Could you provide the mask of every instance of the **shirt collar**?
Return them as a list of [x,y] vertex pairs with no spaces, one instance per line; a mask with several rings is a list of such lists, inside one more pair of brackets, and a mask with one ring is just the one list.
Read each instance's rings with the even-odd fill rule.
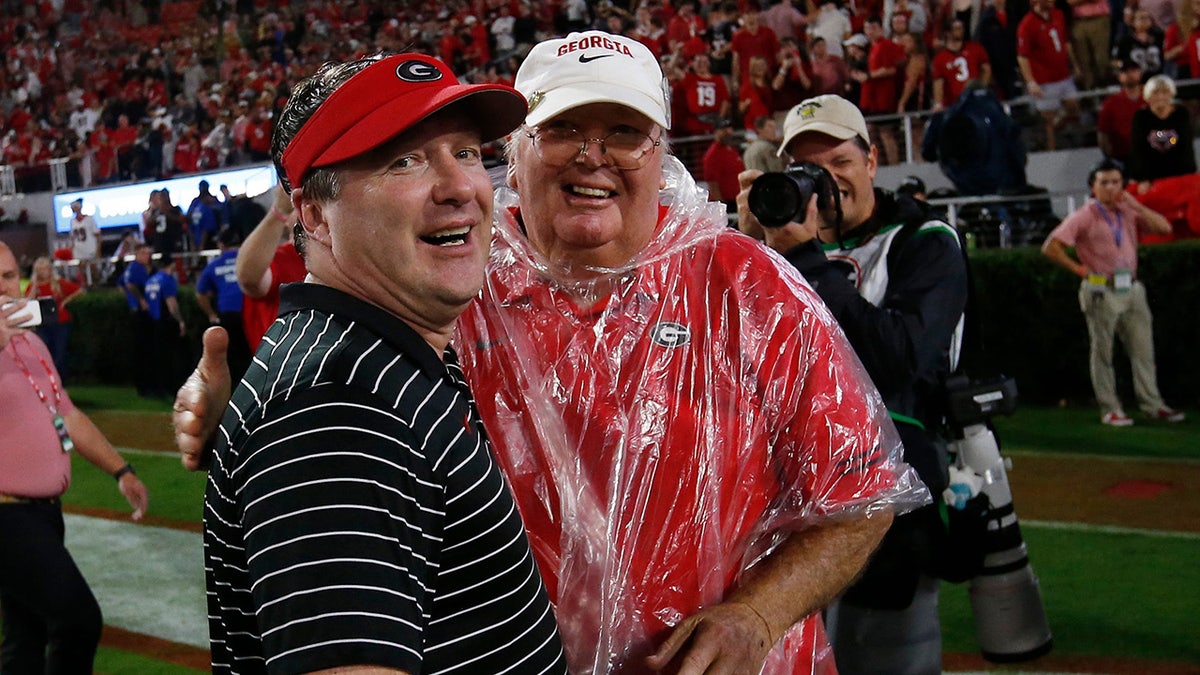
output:
[[[310,309],[359,323],[395,350],[411,357],[423,371],[433,378],[440,378],[447,369],[430,344],[403,320],[361,299],[329,286],[301,282],[281,285],[279,315]],[[453,350],[447,346],[447,358],[453,360]]]

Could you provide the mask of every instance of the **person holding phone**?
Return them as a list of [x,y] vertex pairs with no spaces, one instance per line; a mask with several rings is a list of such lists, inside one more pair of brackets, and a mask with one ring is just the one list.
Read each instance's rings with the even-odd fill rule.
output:
[[0,496],[0,585],[0,634],[0,673],[91,673],[102,624],[99,605],[65,546],[61,498],[70,483],[72,452],[116,478],[118,489],[133,509],[132,520],[140,520],[147,510],[148,490],[90,419],[71,402],[46,347],[34,333],[20,326],[27,318],[29,301],[20,301],[20,277],[17,262],[9,247],[0,241],[0,391],[5,392],[0,413]]

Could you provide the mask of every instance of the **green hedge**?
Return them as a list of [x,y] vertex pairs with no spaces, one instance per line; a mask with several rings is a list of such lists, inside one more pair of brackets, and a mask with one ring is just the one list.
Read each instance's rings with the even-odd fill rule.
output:
[[[1022,400],[1051,404],[1064,399],[1077,404],[1093,400],[1088,371],[1088,335],[1077,297],[1079,280],[1044,257],[1036,247],[1005,250],[980,250],[972,253],[971,262],[975,284],[978,322],[984,342],[985,360],[972,370],[983,373],[1003,373],[1016,377]],[[1146,288],[1154,320],[1154,335],[1160,388],[1169,405],[1194,407],[1198,403],[1199,361],[1192,352],[1200,333],[1200,241],[1187,241],[1140,247],[1138,273]],[[1119,391],[1128,409],[1135,409],[1128,363],[1118,343],[1115,359]]]
[[[1053,403],[1065,399],[1074,403],[1087,403],[1092,397],[1088,372],[1088,337],[1077,299],[1078,279],[1051,263],[1035,247],[1002,250],[994,249],[974,251],[971,256],[979,323],[984,341],[985,359],[970,368],[976,375],[1003,373],[1016,377],[1023,401]],[[1191,351],[1200,339],[1200,240],[1141,247],[1138,274],[1147,287],[1154,323],[1160,387],[1170,405],[1195,407],[1199,402],[1197,384],[1200,380],[1200,362]],[[132,382],[134,369],[148,367],[142,356],[132,353],[130,322],[123,294],[111,288],[87,293],[70,305],[77,324],[71,338],[74,374],[78,380],[116,384]],[[207,325],[189,286],[180,290],[180,301],[190,330],[186,356],[192,363],[199,354],[199,335]],[[1118,347],[1117,362],[1118,383],[1128,407],[1134,408],[1127,362]]]
[[[152,367],[149,355],[135,353],[132,320],[123,291],[112,288],[98,288],[89,291],[70,303],[73,325],[70,341],[69,359],[73,381],[80,382],[114,384],[133,384],[135,369]],[[199,360],[200,336],[209,323],[196,302],[193,288],[189,286],[179,289],[179,302],[188,330],[188,336],[183,346],[185,353],[182,357],[188,364]]]

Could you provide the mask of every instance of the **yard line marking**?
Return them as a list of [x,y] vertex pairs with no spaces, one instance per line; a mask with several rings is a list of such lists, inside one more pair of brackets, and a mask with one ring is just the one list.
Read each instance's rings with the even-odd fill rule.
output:
[[1067,459],[1094,460],[1116,462],[1138,462],[1195,465],[1200,466],[1200,458],[1184,457],[1138,456],[1115,455],[1056,451],[1006,450],[1002,449],[1000,455],[1025,458]]
[[1074,522],[1033,520],[1020,519],[1021,527],[1029,527],[1046,529],[1109,534],[1132,535],[1169,539],[1200,541],[1200,533],[1192,532],[1148,529],[1109,525],[1105,525]]

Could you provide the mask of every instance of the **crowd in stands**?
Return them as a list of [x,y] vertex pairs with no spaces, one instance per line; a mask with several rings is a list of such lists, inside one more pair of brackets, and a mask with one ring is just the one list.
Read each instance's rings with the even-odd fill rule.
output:
[[[0,44],[7,45],[0,73],[0,163],[14,168],[20,192],[50,190],[50,160],[67,157],[67,185],[80,186],[168,176],[269,159],[272,122],[294,83],[324,62],[381,50],[414,50],[437,55],[470,81],[509,81],[526,49],[542,38],[592,26],[635,37],[659,56],[673,88],[675,137],[712,136],[717,121],[726,118],[752,138],[757,117],[782,114],[803,98],[824,93],[844,94],[871,116],[948,108],[972,80],[985,80],[1002,101],[1031,93],[1046,122],[1045,148],[1054,149],[1054,132],[1074,119],[1073,91],[1116,84],[1119,65],[1138,64],[1143,81],[1162,72],[1179,79],[1200,75],[1200,0],[1061,0],[899,0],[488,0],[335,2],[331,0],[175,0],[3,0]],[[885,124],[874,127],[885,164],[900,160],[895,129]]]

